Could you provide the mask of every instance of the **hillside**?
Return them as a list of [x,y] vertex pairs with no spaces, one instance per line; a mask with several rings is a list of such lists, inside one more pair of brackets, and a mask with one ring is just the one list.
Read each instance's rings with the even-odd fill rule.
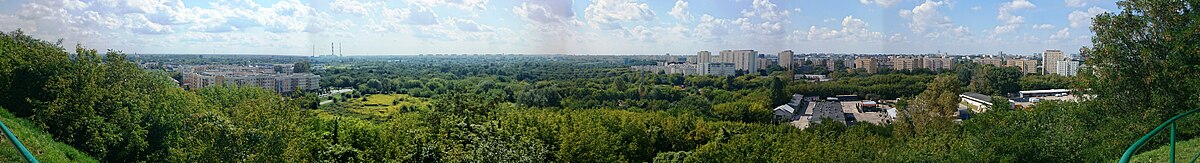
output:
[[[52,136],[46,132],[38,128],[31,122],[27,120],[15,117],[5,109],[0,108],[0,120],[14,132],[30,152],[34,153],[35,157],[42,162],[99,162],[84,153],[66,144],[54,140]],[[0,162],[25,162],[21,155],[7,138],[7,136],[0,136]]]
[[[1176,161],[1179,162],[1185,161],[1189,161],[1199,153],[1196,152],[1200,152],[1200,139],[1193,139],[1189,140],[1176,142]],[[1169,150],[1170,146],[1164,144],[1156,149],[1139,154],[1135,155],[1129,162],[1168,162],[1169,154]]]

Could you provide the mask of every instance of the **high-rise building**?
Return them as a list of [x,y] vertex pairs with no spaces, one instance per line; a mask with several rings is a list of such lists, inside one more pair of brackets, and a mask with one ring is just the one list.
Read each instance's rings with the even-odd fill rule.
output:
[[671,56],[668,52],[666,55],[666,62],[679,62],[679,57],[677,56]]
[[697,59],[696,63],[712,63],[712,59],[711,52],[707,51],[701,51],[697,53]]
[[757,51],[751,50],[722,50],[720,53],[721,62],[727,62],[734,63],[736,70],[757,71],[758,65],[757,57],[758,55]]
[[826,63],[824,64],[827,68],[827,70],[832,71],[840,70],[839,69],[840,67],[838,66],[842,61],[838,59],[832,58],[825,60]]
[[1055,73],[1058,74],[1066,76],[1073,76],[1077,75],[1077,73],[1079,66],[1079,62],[1077,61],[1058,61],[1054,64],[1056,65],[1056,69]]
[[924,68],[928,68],[928,69],[936,71],[944,69],[953,69],[955,63],[953,59],[951,58],[940,58],[926,57],[922,59],[923,63],[922,62]]
[[1060,50],[1046,50],[1043,54],[1043,62],[1042,60],[1044,70],[1046,70],[1042,72],[1046,74],[1056,73],[1057,63],[1057,61],[1062,61],[1065,59],[1062,51]]
[[976,58],[978,59],[973,59],[973,62],[981,64],[990,65],[996,66],[999,67],[1005,66],[1004,61],[999,58]]
[[920,60],[915,58],[899,57],[894,57],[889,59],[892,65],[893,69],[898,70],[911,70],[913,69],[921,66],[920,61]]
[[867,71],[865,72],[872,73],[877,73],[878,71],[878,62],[873,58],[858,58],[854,60],[854,68],[857,69],[863,69]]
[[790,68],[793,64],[793,56],[794,52],[791,50],[787,50],[780,52],[778,55],[778,63],[781,67],[786,68]]
[[1006,66],[1017,67],[1019,68],[1022,73],[1029,74],[1035,74],[1039,73],[1037,66],[1037,60],[1025,59],[1011,59],[1006,61]]

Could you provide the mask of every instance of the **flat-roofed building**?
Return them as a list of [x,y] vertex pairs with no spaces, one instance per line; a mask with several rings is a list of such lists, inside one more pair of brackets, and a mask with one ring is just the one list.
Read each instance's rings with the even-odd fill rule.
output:
[[712,53],[708,51],[699,51],[701,52],[697,52],[697,61],[694,63],[711,63],[712,61]]
[[793,64],[793,58],[794,52],[791,50],[787,50],[780,52],[778,55],[778,61],[777,61],[780,66],[784,68],[791,68]]
[[992,65],[997,67],[1001,67],[1005,66],[1005,65],[1002,59],[998,58],[976,58],[978,59],[973,59],[972,61],[979,64]]
[[1056,69],[1055,73],[1058,74],[1065,76],[1073,76],[1077,75],[1077,73],[1079,66],[1079,62],[1077,61],[1058,61],[1055,65],[1057,66]]
[[759,67],[758,60],[758,55],[757,51],[751,50],[722,50],[719,57],[720,57],[722,62],[727,62],[734,63],[736,70],[756,71]]
[[872,58],[858,58],[854,60],[854,68],[857,69],[864,69],[866,72],[871,73],[877,73],[879,68],[879,64],[876,59]]
[[893,69],[898,70],[912,70],[912,69],[920,67],[920,60],[915,58],[899,57],[894,57],[889,59],[892,65]]
[[1063,52],[1060,50],[1046,50],[1043,54],[1042,60],[1044,72],[1042,73],[1049,74],[1057,73],[1056,70],[1058,61],[1063,61],[1065,58]]
[[953,69],[955,65],[954,59],[950,58],[944,58],[924,57],[926,58],[922,58],[923,63],[922,61],[923,66],[922,67],[932,70],[951,69]]
[[1006,61],[1006,66],[1015,67],[1019,67],[1020,71],[1026,74],[1035,74],[1039,73],[1037,66],[1037,60],[1025,59],[1011,59]]
[[195,66],[193,67],[184,69],[180,72],[183,77],[182,86],[187,89],[196,89],[213,86],[222,85],[230,85],[260,87],[282,93],[293,92],[298,90],[314,90],[319,89],[320,76],[310,73],[276,73],[272,68],[237,66]]

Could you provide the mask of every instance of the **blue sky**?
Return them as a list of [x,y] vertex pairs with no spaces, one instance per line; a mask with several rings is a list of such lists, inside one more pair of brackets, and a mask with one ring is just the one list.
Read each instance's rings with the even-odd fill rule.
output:
[[1032,54],[1048,49],[1076,50],[1091,43],[1090,18],[1099,13],[1120,11],[1111,0],[1010,0],[1006,1],[926,0],[587,0],[566,1],[546,0],[398,0],[382,1],[360,0],[228,0],[206,1],[150,0],[0,0],[0,30],[9,31],[19,28],[37,37],[49,40],[63,39],[67,44],[78,42],[95,49],[118,49],[129,53],[246,54],[281,54],[302,55],[330,53],[330,42],[340,43],[347,55],[388,54],[458,53],[674,54],[693,54],[700,50],[754,49],[767,54],[789,49],[802,53],[820,52],[843,53],[931,53],[942,51],[957,54],[994,54],[1001,51],[1011,54]]

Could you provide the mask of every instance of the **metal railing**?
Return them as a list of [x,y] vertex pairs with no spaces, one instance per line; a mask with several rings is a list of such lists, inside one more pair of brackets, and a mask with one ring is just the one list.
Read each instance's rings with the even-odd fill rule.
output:
[[[1195,113],[1200,110],[1200,109],[1194,109],[1175,116],[1169,119],[1165,122],[1161,124],[1149,133],[1145,135],[1140,139],[1138,140],[1127,149],[1122,156],[1119,161],[1121,163],[1127,163],[1133,157],[1134,153],[1152,137],[1157,134],[1165,128],[1169,127],[1170,132],[1169,155],[1169,162],[1174,163],[1175,161],[1175,142],[1176,132],[1175,121],[1181,118],[1191,114]],[[1193,157],[1190,162],[1194,162],[1200,157],[1200,153],[1197,153],[1197,155]]]
[[2,129],[4,133],[7,137],[12,143],[28,162],[34,163],[38,163],[39,162],[17,138],[13,132],[2,122],[0,122],[0,129]]

